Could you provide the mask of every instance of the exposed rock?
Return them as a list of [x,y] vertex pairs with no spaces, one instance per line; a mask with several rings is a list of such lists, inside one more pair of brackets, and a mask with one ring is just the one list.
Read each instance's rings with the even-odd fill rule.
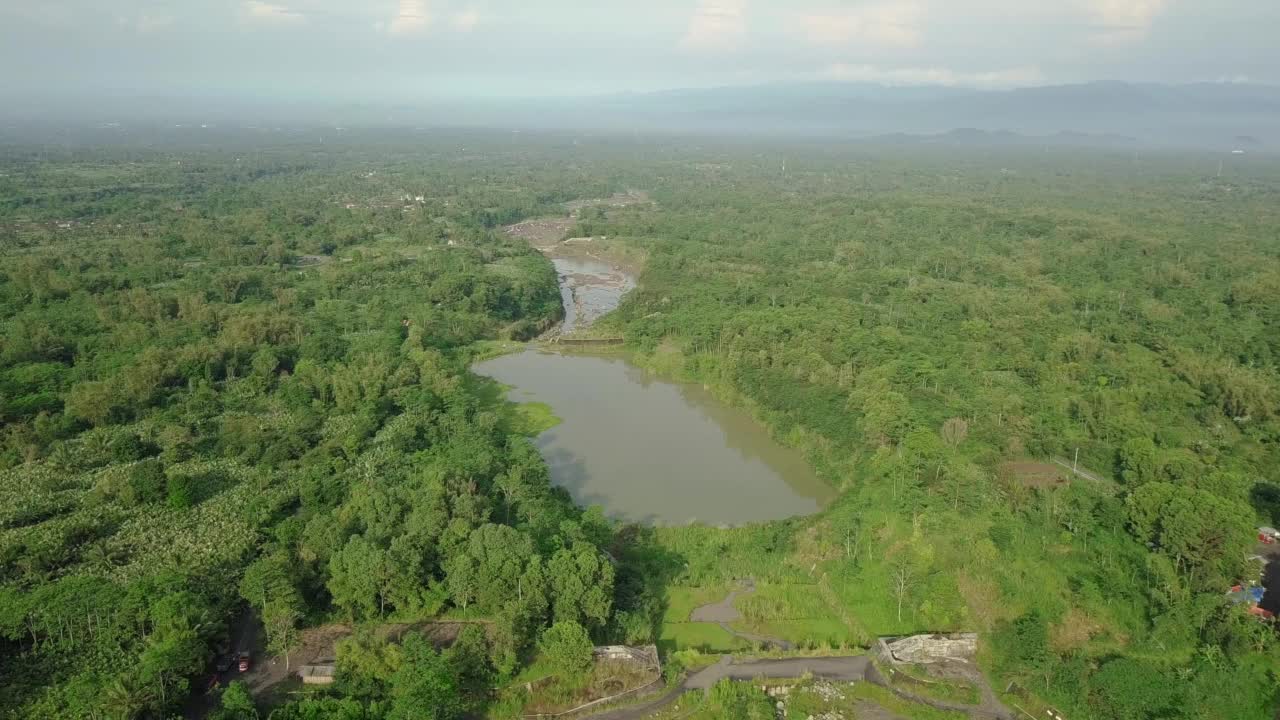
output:
[[973,659],[977,649],[977,633],[972,633],[918,635],[900,638],[881,638],[879,642],[881,659],[890,663],[926,664],[949,660],[967,661]]

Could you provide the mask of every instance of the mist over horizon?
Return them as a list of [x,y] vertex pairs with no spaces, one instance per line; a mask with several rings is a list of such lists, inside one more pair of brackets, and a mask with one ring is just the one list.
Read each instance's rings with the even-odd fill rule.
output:
[[556,0],[532,3],[497,0],[202,0],[178,5],[157,0],[8,2],[0,4],[0,122],[40,130],[110,123],[458,127],[858,138],[903,134],[937,135],[961,128],[1041,136],[1061,133],[1115,136],[1158,145],[1228,147],[1241,138],[1272,144],[1280,110],[1279,5],[1253,0],[1231,0],[1210,4],[1170,0],[1070,0],[1049,4],[994,0],[800,0],[784,3],[755,0],[659,0],[640,6]]
[[860,82],[815,82],[671,89],[657,92],[592,94],[573,97],[451,98],[399,102],[340,100],[292,101],[243,95],[107,95],[29,100],[0,109],[0,138],[64,133],[93,127],[123,132],[145,128],[278,130],[288,128],[465,128],[516,131],[620,132],[812,139],[855,139],[993,145],[1048,142],[1090,146],[1169,147],[1271,151],[1280,143],[1280,87],[1245,83],[1141,84],[1107,81],[998,90],[932,85],[889,85]]

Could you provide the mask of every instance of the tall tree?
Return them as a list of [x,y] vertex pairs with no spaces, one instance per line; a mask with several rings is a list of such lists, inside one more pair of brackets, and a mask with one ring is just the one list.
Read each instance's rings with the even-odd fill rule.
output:
[[548,567],[551,585],[552,608],[556,622],[571,621],[589,627],[600,627],[608,620],[612,606],[614,578],[614,570],[611,563],[595,546],[579,540],[570,547],[559,550],[553,556]]

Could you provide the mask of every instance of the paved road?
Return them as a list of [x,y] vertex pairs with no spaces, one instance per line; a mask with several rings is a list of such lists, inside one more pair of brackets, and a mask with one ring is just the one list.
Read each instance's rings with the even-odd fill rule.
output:
[[708,689],[721,679],[748,681],[761,678],[776,680],[798,678],[807,674],[815,678],[838,682],[866,681],[886,688],[904,700],[944,710],[968,714],[973,720],[1013,720],[1016,715],[999,701],[980,671],[972,667],[952,668],[949,675],[977,681],[983,697],[978,706],[944,702],[915,694],[894,686],[880,674],[867,656],[822,657],[750,660],[734,663],[731,657],[725,656],[720,662],[691,675],[682,683],[656,698],[641,704],[584,716],[583,720],[641,720],[667,707],[687,691]]
[[795,658],[768,660],[755,660],[732,664],[724,661],[703,670],[688,678],[684,684],[687,689],[708,689],[721,679],[748,680],[759,677],[770,678],[796,678],[808,674],[821,679],[844,682],[865,680],[870,661],[867,656],[848,656],[844,657]]
[[771,660],[754,660],[736,663],[726,655],[720,662],[691,675],[682,683],[661,696],[643,704],[603,712],[586,716],[590,720],[639,720],[659,711],[674,702],[687,690],[707,690],[721,679],[750,680],[759,677],[778,679],[798,678],[808,673],[815,677],[835,681],[850,682],[864,680],[871,665],[869,657],[859,656],[808,658],[794,658]]

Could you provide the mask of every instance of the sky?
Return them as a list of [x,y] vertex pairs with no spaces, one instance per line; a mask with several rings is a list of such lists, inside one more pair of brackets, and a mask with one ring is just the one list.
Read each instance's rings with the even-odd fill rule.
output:
[[219,95],[281,99],[409,101],[435,97],[526,97],[643,92],[673,88],[832,80],[1002,88],[1099,80],[1280,83],[1280,2],[1273,0],[485,0],[0,0],[0,94],[67,96],[88,94]]

